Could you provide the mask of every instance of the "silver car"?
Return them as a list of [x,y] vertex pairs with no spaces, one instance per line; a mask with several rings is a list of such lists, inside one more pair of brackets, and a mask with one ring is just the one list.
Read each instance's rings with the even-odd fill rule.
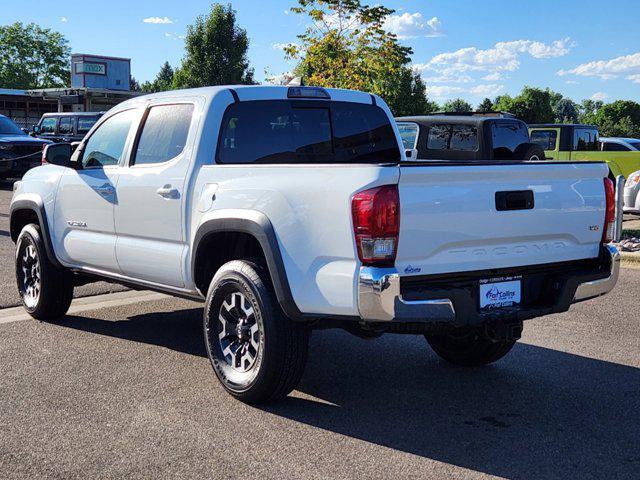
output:
[[626,182],[624,192],[624,212],[629,213],[640,214],[640,171],[636,171],[630,175]]
[[631,138],[607,137],[600,137],[599,140],[602,146],[602,151],[640,151],[640,139]]

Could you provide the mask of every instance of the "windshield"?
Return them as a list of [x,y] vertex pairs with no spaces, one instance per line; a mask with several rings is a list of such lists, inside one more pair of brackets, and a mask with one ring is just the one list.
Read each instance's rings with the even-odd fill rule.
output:
[[6,117],[0,117],[0,135],[26,135],[13,121]]

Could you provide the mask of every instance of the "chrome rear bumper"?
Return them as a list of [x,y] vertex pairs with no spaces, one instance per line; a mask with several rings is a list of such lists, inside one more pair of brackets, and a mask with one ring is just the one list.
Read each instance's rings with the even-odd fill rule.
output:
[[[456,323],[456,309],[451,299],[447,298],[408,301],[403,298],[401,293],[400,276],[396,268],[385,268],[361,267],[359,275],[358,292],[358,305],[360,317],[364,322],[392,322],[449,323]],[[579,283],[572,301],[570,296],[553,310],[542,311],[528,318],[545,314],[566,311],[570,304],[603,295],[611,291],[617,282],[620,268],[620,255],[616,247],[612,245],[606,245],[601,256],[602,264],[598,272],[606,271],[606,275],[598,279]],[[464,317],[471,312],[465,314],[460,313]],[[588,275],[593,278],[594,274]],[[460,321],[466,320],[461,317]]]

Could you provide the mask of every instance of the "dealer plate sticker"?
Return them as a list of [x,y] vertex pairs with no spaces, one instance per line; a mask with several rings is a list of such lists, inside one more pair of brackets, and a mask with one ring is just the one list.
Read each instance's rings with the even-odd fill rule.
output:
[[514,306],[519,304],[521,300],[521,281],[519,280],[496,282],[480,281],[480,309],[489,309]]

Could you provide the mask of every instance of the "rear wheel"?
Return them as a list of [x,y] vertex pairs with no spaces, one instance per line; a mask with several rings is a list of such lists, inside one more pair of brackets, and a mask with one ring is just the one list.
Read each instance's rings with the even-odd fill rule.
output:
[[544,151],[540,146],[532,143],[521,144],[514,152],[514,160],[520,160],[533,161],[544,160],[546,159]]
[[427,341],[436,354],[445,360],[453,364],[464,366],[477,366],[486,365],[495,362],[503,357],[512,349],[517,340],[501,340],[497,342],[493,341],[482,335],[480,330],[468,328],[464,328],[452,333],[441,335],[426,335]]
[[16,243],[16,256],[15,265],[18,290],[24,307],[32,317],[41,320],[49,320],[59,318],[65,315],[69,308],[73,295],[73,282],[68,272],[54,266],[47,257],[40,231],[38,226],[31,224],[24,227],[19,236]]
[[213,278],[208,292],[203,321],[205,341],[208,355],[216,375],[228,393],[246,403],[257,403],[273,401],[284,397],[296,386],[302,375],[306,363],[309,333],[305,325],[290,320],[281,310],[268,282],[268,274],[255,263],[247,261],[231,261],[221,267]]

